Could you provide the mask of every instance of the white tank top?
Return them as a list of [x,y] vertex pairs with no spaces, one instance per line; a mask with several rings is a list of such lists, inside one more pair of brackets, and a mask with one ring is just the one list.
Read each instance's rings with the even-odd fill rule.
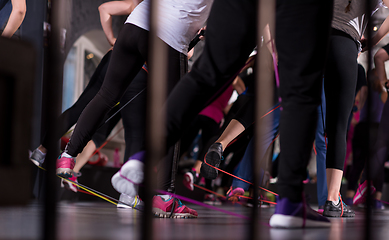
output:
[[[187,55],[189,43],[193,39],[200,28],[204,26],[209,14],[213,0],[159,0],[159,8],[160,14],[158,23],[159,23],[157,35],[158,37],[174,49],[186,55]],[[148,31],[149,31],[149,8],[150,0],[144,0],[136,7],[126,20],[126,23],[130,23]]]

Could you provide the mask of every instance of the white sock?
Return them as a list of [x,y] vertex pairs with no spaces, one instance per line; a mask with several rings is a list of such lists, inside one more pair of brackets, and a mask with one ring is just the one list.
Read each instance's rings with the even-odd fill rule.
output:
[[170,195],[156,195],[159,196],[166,201],[167,200],[170,198]]
[[45,153],[44,153],[40,150],[37,148],[36,150],[40,152],[38,153],[40,153],[44,156],[47,154]]
[[337,201],[332,201],[334,205],[338,205],[339,203],[339,199],[335,200]]
[[74,157],[70,155],[66,152],[63,152],[62,155],[63,157],[72,158]]

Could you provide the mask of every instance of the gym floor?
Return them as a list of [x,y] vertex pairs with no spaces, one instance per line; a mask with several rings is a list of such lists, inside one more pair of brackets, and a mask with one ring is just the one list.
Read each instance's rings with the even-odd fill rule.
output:
[[[57,212],[58,219],[57,226],[57,239],[141,239],[141,232],[142,212],[131,209],[117,209],[115,205],[105,202],[76,202],[62,201],[58,203]],[[154,239],[210,239],[214,240],[219,239],[248,239],[249,226],[250,220],[200,206],[186,204],[190,207],[197,210],[199,215],[198,219],[168,219],[154,218],[152,225]],[[269,219],[274,211],[274,207],[269,208],[261,208],[259,213],[258,235],[255,239],[329,239],[333,240],[342,239],[364,239],[365,223],[364,209],[356,207],[356,218],[331,218],[332,226],[327,229],[296,229],[292,230],[278,229],[273,229],[268,226]],[[42,239],[43,205],[34,202],[26,206],[20,207],[0,207],[0,239]],[[371,223],[371,235],[369,239],[388,239],[389,233],[389,210],[373,211]],[[236,204],[224,204],[218,208],[249,217],[252,209]]]

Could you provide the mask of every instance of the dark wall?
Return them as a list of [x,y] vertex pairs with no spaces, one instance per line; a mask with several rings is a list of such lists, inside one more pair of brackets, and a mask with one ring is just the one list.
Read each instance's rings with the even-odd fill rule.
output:
[[[108,1],[104,0],[70,0],[66,0],[70,2],[69,15],[70,16],[69,21],[67,24],[67,36],[65,50],[65,57],[69,51],[71,47],[78,38],[84,34],[92,30],[98,29],[102,30],[99,16],[98,7],[103,3]],[[116,37],[127,16],[113,16],[113,29]]]

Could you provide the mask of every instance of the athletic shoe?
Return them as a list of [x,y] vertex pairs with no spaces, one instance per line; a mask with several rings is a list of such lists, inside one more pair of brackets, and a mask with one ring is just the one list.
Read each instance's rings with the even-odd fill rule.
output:
[[138,186],[143,180],[143,170],[144,166],[143,161],[145,156],[145,152],[141,151],[133,155],[112,178],[111,181],[113,186],[118,192],[123,193],[131,197],[135,197],[138,192]]
[[355,212],[343,202],[341,198],[339,198],[339,200],[338,204],[335,205],[333,201],[326,201],[324,208],[323,215],[323,216],[330,217],[355,217]]
[[[210,147],[205,157],[205,162],[202,163],[201,168],[201,175],[208,179],[216,179],[218,174],[218,170],[214,168],[215,167],[217,168],[219,167],[223,154],[222,146],[221,143],[215,143],[210,146]],[[209,163],[211,166],[208,165]],[[210,167],[212,166],[214,166],[214,167]]]
[[184,176],[183,183],[185,187],[192,191],[194,190],[194,181],[195,183],[197,179],[197,175],[198,175],[194,169],[192,169],[192,170],[185,173]]
[[[367,181],[365,181],[361,184],[360,184],[355,195],[353,199],[353,204],[356,205],[365,203],[367,195]],[[374,194],[376,190],[374,186],[373,185],[369,185],[371,186],[371,194]]]
[[[276,206],[274,205],[276,204],[271,204],[272,200],[270,199],[265,195],[260,195],[260,198],[259,196],[258,201],[255,201],[253,197],[250,194],[250,198],[248,198],[246,203],[246,207],[250,207],[250,208],[254,207],[254,204],[257,203],[257,206],[263,208],[268,208]],[[266,201],[263,201],[264,200]]]
[[[78,192],[78,188],[77,185],[74,184],[63,179],[61,179],[61,187],[72,191],[77,193]],[[74,182],[78,183],[77,178],[77,177],[73,175],[71,178],[67,178],[70,180]]]
[[321,214],[323,214],[324,209],[324,205],[320,205],[319,207],[318,205],[318,209],[317,212]]
[[136,197],[131,197],[123,193],[121,193],[118,204],[117,203],[117,208],[131,209],[132,208],[143,211],[142,210],[144,209],[144,202],[140,199],[138,195],[134,196]]
[[186,206],[178,199],[171,196],[163,195],[157,195],[153,197],[153,206],[152,210],[155,216],[162,218],[197,218],[198,215],[196,211],[191,209]]
[[377,210],[384,210],[385,208],[382,202],[376,199],[373,199],[373,203],[371,204],[373,204],[373,208]]
[[58,158],[56,164],[56,174],[61,177],[66,178],[71,178],[73,175],[73,169],[75,165],[75,159],[72,157],[68,157],[63,155],[66,153],[62,153]]
[[204,197],[203,203],[210,205],[222,205],[221,201],[214,195],[216,194],[205,194]]
[[308,228],[331,227],[331,222],[327,218],[322,216],[312,209],[306,204],[302,202],[294,203],[290,202],[288,198],[281,198],[283,199],[278,199],[275,211],[270,220],[270,226],[276,228]]
[[228,201],[232,201],[234,203],[238,202],[240,200],[240,196],[243,196],[245,192],[244,189],[239,187],[235,188],[234,188],[231,186],[229,190],[227,192],[227,199]]
[[34,150],[31,154],[29,159],[37,166],[41,167],[43,165],[45,158],[46,154],[42,152],[38,149],[38,148]]

